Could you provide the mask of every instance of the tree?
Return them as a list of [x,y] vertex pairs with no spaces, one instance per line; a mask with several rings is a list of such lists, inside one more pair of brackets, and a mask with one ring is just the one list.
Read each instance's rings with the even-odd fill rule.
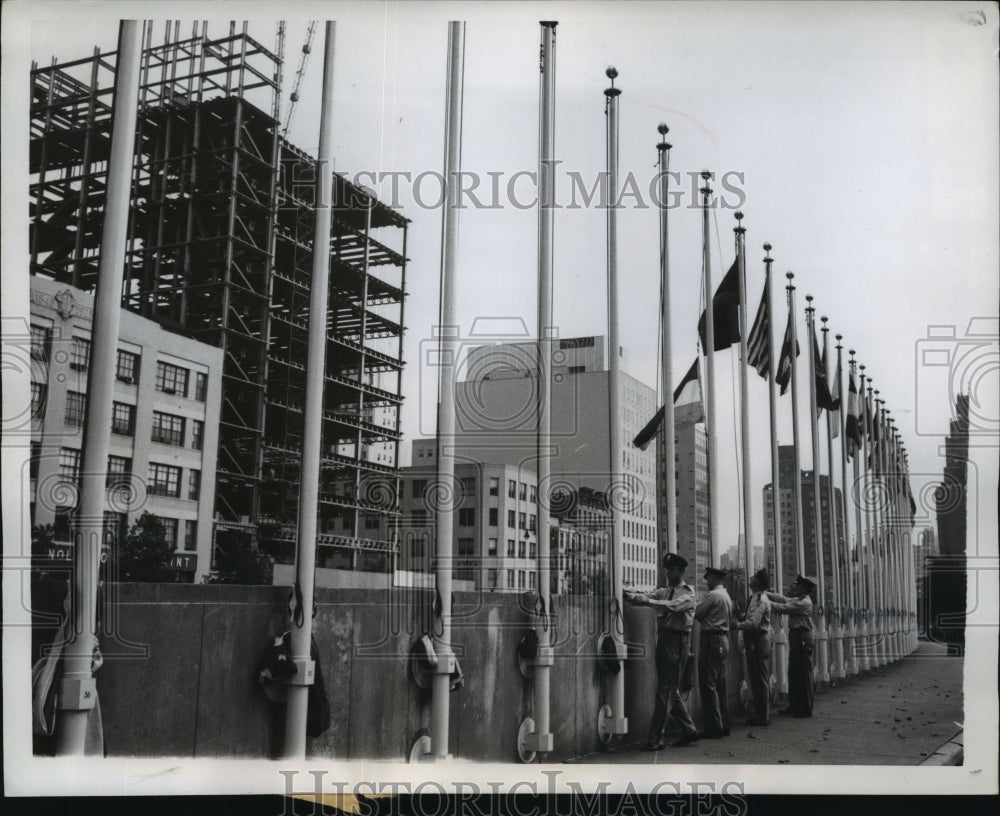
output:
[[273,577],[273,559],[255,547],[249,533],[239,530],[220,530],[216,532],[215,549],[215,570],[204,578],[205,583],[248,585],[271,585]]
[[170,582],[174,580],[174,573],[170,568],[171,554],[177,546],[167,542],[164,528],[158,517],[148,512],[144,512],[115,550],[112,557],[115,568],[111,571],[112,579],[121,582]]

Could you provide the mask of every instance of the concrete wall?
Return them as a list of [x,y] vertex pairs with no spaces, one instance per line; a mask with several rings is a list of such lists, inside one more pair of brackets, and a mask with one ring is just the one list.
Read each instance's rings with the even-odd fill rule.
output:
[[[288,588],[160,584],[125,584],[112,588],[119,614],[109,620],[114,635],[106,634],[101,645],[107,660],[97,676],[109,756],[151,755],[276,757],[283,734],[283,707],[269,702],[256,681],[257,665],[270,639],[287,627],[285,607]],[[410,678],[407,657],[410,645],[430,622],[431,592],[408,589],[383,590],[323,589],[317,591],[316,637],[333,720],[329,731],[310,742],[310,754],[316,757],[405,759],[418,730],[429,726],[430,691],[419,689]],[[457,757],[482,761],[517,761],[517,732],[523,718],[532,714],[531,685],[517,671],[517,644],[527,628],[529,603],[521,595],[456,593],[454,638],[466,685],[451,694],[450,751]],[[558,597],[551,719],[556,749],[546,760],[555,762],[601,749],[596,730],[598,708],[608,699],[607,683],[594,658],[604,607],[593,598]],[[652,610],[628,607],[624,618],[631,652],[625,667],[629,742],[646,738],[655,685]]]

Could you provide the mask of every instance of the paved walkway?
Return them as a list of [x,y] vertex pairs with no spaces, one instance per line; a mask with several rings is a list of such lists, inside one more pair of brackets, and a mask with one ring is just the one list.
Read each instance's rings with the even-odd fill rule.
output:
[[[962,658],[947,656],[945,648],[922,642],[912,655],[861,678],[816,693],[813,718],[799,719],[773,712],[771,725],[765,728],[744,726],[745,714],[734,712],[730,737],[716,740],[701,740],[693,746],[649,753],[638,750],[643,740],[631,740],[612,750],[578,758],[573,762],[612,764],[746,764],[915,765],[927,762],[943,764],[939,749],[954,738],[960,741],[963,718]],[[670,741],[680,736],[667,734]]]

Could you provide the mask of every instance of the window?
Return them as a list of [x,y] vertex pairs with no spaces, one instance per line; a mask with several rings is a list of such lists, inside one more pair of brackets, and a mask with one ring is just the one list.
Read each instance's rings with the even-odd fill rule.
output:
[[89,366],[90,346],[90,341],[84,338],[74,337],[72,347],[70,365],[72,369],[79,370],[87,370]]
[[153,442],[176,446],[184,446],[184,434],[185,418],[157,411],[153,411],[153,417],[151,438]]
[[185,520],[185,527],[184,550],[196,550],[196,540],[197,520]]
[[526,512],[521,512],[518,514],[519,518],[519,527],[522,531],[526,529]]
[[31,479],[37,479],[40,461],[40,443],[36,442],[30,442],[30,451],[29,474]]
[[507,494],[509,498],[516,498],[517,485],[516,481],[511,479],[512,480],[508,480],[508,490]]
[[507,569],[507,579],[506,584],[508,588],[514,588],[514,571],[511,569]]
[[165,496],[178,498],[180,494],[180,468],[167,465],[150,462],[147,493],[151,495]]
[[164,535],[164,539],[171,548],[175,548],[177,544],[178,528],[178,519],[158,517],[158,520],[163,527]]
[[537,544],[534,542],[530,542],[529,547],[529,559],[536,559],[537,555]]
[[536,503],[537,499],[537,490],[535,485],[531,485],[529,489],[529,501],[532,503]]
[[187,369],[164,362],[158,360],[155,381],[155,389],[164,393],[187,397],[188,373]]
[[530,513],[529,518],[529,522],[528,527],[529,531],[536,531],[537,527],[537,522],[536,515]]
[[55,511],[54,528],[54,538],[59,541],[72,541],[73,537],[73,508],[69,506],[57,506]]
[[200,470],[194,469],[189,470],[188,492],[187,499],[196,501],[199,499],[200,491]]
[[132,460],[128,458],[114,455],[109,455],[108,460],[106,484],[108,488],[120,488],[127,487],[131,477],[132,465]]
[[514,557],[515,553],[515,539],[507,539],[507,546],[506,553],[508,557]]
[[67,392],[65,419],[65,424],[75,427],[82,427],[84,423],[85,401],[85,395],[81,393],[72,391]]
[[104,544],[108,547],[114,546],[118,542],[123,541],[127,533],[127,517],[125,513],[119,513],[111,511],[104,511],[103,515],[104,533]]
[[200,372],[195,372],[195,385],[194,400],[201,402],[205,402],[207,397],[207,391],[208,379],[207,374]]
[[513,529],[516,525],[516,512],[513,510],[507,510],[507,526]]
[[67,448],[60,448],[60,454],[59,465],[60,475],[66,480],[74,483],[78,481],[80,474],[80,466],[81,454],[80,450]]
[[116,366],[116,380],[128,384],[135,384],[138,379],[140,355],[135,353],[118,349],[117,353]]
[[191,447],[195,450],[202,450],[204,443],[204,422],[200,420],[192,420],[191,427]]
[[31,382],[31,415],[33,419],[44,419],[44,415],[46,399],[46,385],[39,383]]
[[498,540],[497,538],[488,538],[488,555],[497,555]]
[[522,502],[526,500],[527,490],[527,485],[521,482],[519,492],[519,498]]
[[498,574],[498,570],[494,568],[490,568],[488,572],[488,587],[492,589],[496,588],[497,584]]
[[414,480],[412,483],[412,499],[423,498],[426,488],[427,480]]
[[464,497],[470,497],[475,495],[475,478],[471,477],[463,477],[461,480],[462,493]]
[[48,359],[50,331],[47,327],[31,324],[30,327],[30,354],[32,359],[44,361]]
[[376,515],[365,515],[365,529],[378,529],[380,525],[380,516]]
[[536,589],[536,576],[535,572],[531,572],[528,574],[529,582],[529,589]]
[[499,477],[490,477],[489,488],[489,496],[498,496],[499,488]]
[[114,402],[112,414],[112,433],[120,435],[132,436],[134,431],[135,406]]
[[526,554],[526,542],[522,540],[522,541],[518,542],[518,558],[525,558]]
[[475,508],[460,508],[458,514],[459,526],[474,526],[475,522]]
[[520,590],[525,588],[525,570],[518,570],[517,577],[518,581],[517,585]]

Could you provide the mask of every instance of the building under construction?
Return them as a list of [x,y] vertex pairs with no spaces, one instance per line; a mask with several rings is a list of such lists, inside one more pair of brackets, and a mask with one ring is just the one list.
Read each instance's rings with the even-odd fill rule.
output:
[[[224,350],[214,521],[215,548],[247,535],[282,561],[293,560],[303,424],[308,313],[314,225],[315,159],[285,140],[281,125],[285,28],[277,25],[271,49],[251,35],[247,24],[230,24],[220,37],[203,22],[186,28],[175,22],[145,26],[122,306],[176,332]],[[391,569],[395,547],[389,523],[386,541],[364,535],[366,515],[396,515],[407,219],[344,179],[335,176],[327,331],[318,565],[360,569]],[[95,49],[91,57],[33,68],[31,77],[30,204],[30,272],[88,291],[96,287],[109,155],[116,54]]]

